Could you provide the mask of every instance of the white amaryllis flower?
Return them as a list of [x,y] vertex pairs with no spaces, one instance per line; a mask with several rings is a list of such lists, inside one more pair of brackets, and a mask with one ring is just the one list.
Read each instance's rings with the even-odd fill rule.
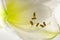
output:
[[46,2],[46,0],[45,1],[43,0],[6,0],[5,3],[6,3],[5,8],[6,8],[7,16],[5,19],[5,20],[10,27],[16,30],[16,32],[20,35],[23,40],[47,40],[51,39],[56,36],[59,32],[59,28],[56,22],[56,18],[55,20],[53,13],[52,15],[53,11],[54,10],[50,9],[51,8],[44,5],[43,6],[43,2]]

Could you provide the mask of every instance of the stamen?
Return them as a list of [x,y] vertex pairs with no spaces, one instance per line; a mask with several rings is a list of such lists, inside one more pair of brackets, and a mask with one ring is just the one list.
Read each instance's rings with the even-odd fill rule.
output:
[[33,15],[35,18],[36,15],[34,11]]
[[46,26],[46,24],[47,23],[43,22],[44,26]]
[[30,21],[30,24],[33,25],[33,23],[34,22]]
[[40,24],[41,27],[44,27],[44,25]]
[[35,19],[36,19],[36,15],[34,11],[32,20]]
[[35,17],[31,19],[33,20],[37,18],[35,18]]
[[36,25],[36,28],[39,24],[38,22]]

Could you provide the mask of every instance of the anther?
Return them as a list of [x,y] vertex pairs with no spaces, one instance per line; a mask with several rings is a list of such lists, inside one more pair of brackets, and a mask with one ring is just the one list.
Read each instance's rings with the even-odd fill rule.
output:
[[47,23],[43,22],[44,26],[46,26],[46,24]]
[[36,19],[36,15],[34,11],[32,20],[35,19]]
[[41,27],[44,27],[44,25],[40,24]]
[[36,28],[39,24],[38,22],[36,25]]
[[34,22],[30,21],[30,24],[33,25],[33,23]]

